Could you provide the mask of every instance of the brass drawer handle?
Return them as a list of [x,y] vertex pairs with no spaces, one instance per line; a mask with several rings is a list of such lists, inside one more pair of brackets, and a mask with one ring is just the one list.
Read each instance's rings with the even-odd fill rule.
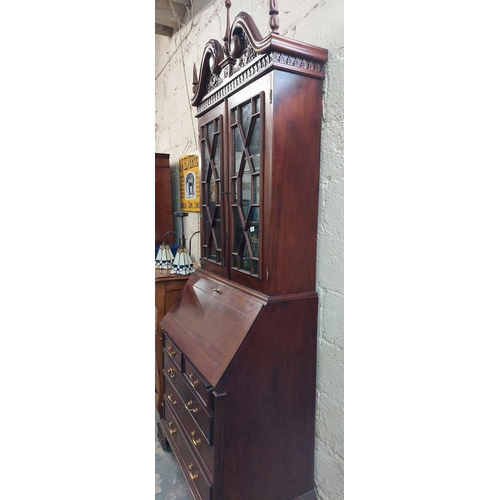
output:
[[196,480],[199,476],[197,472],[194,473],[194,475],[191,471],[192,468],[193,470],[194,464],[189,464],[188,467],[189,471],[189,475],[192,480]]
[[213,291],[219,294],[221,293],[219,289],[218,288],[214,288]]
[[187,411],[189,412],[196,413],[198,412],[198,408],[197,407],[193,408],[189,408],[193,403],[193,401],[191,399],[189,402],[184,405]]
[[173,405],[177,404],[177,400],[174,400],[173,398],[173,394],[171,394],[167,396],[167,398]]
[[191,433],[192,438],[192,442],[194,445],[195,446],[199,445],[201,442],[201,438],[195,439],[195,432],[197,432],[193,430]]
[[169,423],[168,421],[169,431],[171,435],[172,435],[176,433],[177,431],[177,429],[173,428],[174,423],[171,420]]
[[189,379],[189,381],[192,387],[195,388],[198,386],[199,382],[199,380],[197,380],[193,381],[194,377],[194,374],[192,373],[190,373],[188,377]]
[[174,357],[177,353],[173,347],[172,346],[168,346],[167,348],[167,352],[170,357]]
[[174,368],[170,368],[166,371],[169,373],[170,377],[171,378],[175,378],[176,374],[175,376],[175,370]]

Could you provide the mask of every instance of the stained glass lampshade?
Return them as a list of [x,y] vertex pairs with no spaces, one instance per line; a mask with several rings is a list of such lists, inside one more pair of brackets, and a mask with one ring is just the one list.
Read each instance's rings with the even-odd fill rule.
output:
[[173,274],[187,275],[195,271],[191,258],[188,252],[184,247],[180,247],[177,251],[170,273]]
[[169,244],[162,243],[159,248],[155,261],[155,267],[161,269],[170,269],[174,261],[174,257],[170,248]]
[[179,236],[173,231],[170,231],[164,234],[163,240],[160,246],[155,259],[155,268],[162,269],[171,269],[174,261],[174,256],[170,248],[169,244],[165,243],[166,236],[170,233],[174,234],[180,242]]

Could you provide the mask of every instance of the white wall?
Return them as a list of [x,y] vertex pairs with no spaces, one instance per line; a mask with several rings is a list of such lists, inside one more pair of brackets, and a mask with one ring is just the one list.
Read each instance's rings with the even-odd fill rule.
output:
[[[344,305],[343,282],[343,39],[343,0],[279,0],[280,34],[329,49],[324,86],[324,106],[323,115],[317,262],[317,291],[319,295],[317,401],[315,477],[318,500],[337,500],[343,498],[343,471],[344,467],[343,430],[344,416],[343,379],[343,309]],[[226,12],[223,0],[216,0],[171,38],[156,35],[156,97],[155,152],[170,153],[171,166],[176,168],[180,156],[197,150],[195,108],[191,107],[193,64],[199,65],[205,43],[212,38],[222,41],[225,30]],[[233,0],[231,11],[231,21],[241,10],[251,14],[263,35],[269,33],[268,20],[269,2],[265,0]],[[199,214],[191,213],[185,220],[186,239],[199,228]],[[193,239],[193,247],[197,246],[199,240],[196,235]]]

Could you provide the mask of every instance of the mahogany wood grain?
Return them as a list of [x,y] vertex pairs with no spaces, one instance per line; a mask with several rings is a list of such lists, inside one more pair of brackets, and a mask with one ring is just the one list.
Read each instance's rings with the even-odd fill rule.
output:
[[252,500],[256,498],[264,500],[287,500],[314,489],[314,433],[316,362],[316,333],[317,297],[302,300],[298,299],[267,304],[241,348],[217,390],[226,394],[224,412],[223,469],[225,499]]
[[[216,387],[241,344],[262,307],[262,301],[247,295],[234,288],[229,295],[239,296],[237,300],[232,300],[231,306],[218,298],[219,294],[212,289],[223,286],[222,281],[211,276],[201,269],[191,275],[188,283],[169,312],[160,323],[160,326],[194,364],[212,386]],[[212,291],[211,295],[195,286],[201,280],[208,280],[211,284]],[[238,304],[240,309],[235,309]],[[226,291],[220,295],[230,292]]]

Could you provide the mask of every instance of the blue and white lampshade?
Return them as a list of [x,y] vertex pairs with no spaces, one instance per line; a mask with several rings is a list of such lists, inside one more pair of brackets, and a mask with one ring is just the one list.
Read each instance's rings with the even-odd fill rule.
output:
[[187,275],[194,272],[195,270],[190,256],[186,249],[181,246],[177,251],[170,273],[173,274]]
[[162,243],[159,248],[155,261],[155,268],[162,269],[171,269],[174,261],[174,257],[170,248],[169,244]]

